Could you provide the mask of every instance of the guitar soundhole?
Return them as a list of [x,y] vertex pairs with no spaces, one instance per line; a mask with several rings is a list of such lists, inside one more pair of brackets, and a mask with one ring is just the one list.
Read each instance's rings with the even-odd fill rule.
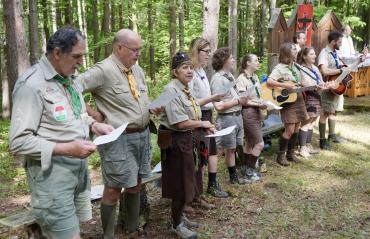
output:
[[286,101],[287,100],[289,96],[284,96],[283,94],[279,96],[278,96],[276,100],[277,100],[277,102],[281,103]]
[[281,92],[281,95],[284,97],[288,97],[289,93],[287,89],[283,89]]

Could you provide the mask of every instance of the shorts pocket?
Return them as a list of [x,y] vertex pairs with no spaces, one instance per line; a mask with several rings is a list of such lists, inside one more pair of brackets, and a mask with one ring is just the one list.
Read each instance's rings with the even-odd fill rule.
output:
[[107,175],[121,175],[125,172],[127,165],[125,165],[125,162],[127,158],[127,140],[126,138],[123,134],[119,139],[113,142],[106,144],[99,148],[100,156],[101,154],[102,165]]
[[48,226],[52,225],[55,221],[52,220],[54,217],[52,209],[54,202],[53,197],[50,195],[41,195],[36,193],[32,195],[31,204],[33,209],[32,211],[33,215],[37,222],[43,226],[47,225]]

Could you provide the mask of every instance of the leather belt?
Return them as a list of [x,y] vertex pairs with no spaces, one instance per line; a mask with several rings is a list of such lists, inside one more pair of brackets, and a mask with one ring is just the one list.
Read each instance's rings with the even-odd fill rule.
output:
[[239,116],[241,112],[242,111],[237,111],[233,112],[223,113],[218,113],[219,115],[228,116]]
[[139,133],[144,132],[147,128],[147,126],[143,128],[126,128],[124,132],[124,133],[128,134]]

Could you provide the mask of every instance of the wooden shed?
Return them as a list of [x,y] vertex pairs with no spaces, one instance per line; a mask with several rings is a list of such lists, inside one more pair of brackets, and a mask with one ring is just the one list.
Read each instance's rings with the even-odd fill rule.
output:
[[288,27],[281,9],[280,8],[276,8],[272,10],[271,19],[268,26],[269,33],[268,34],[268,38],[269,46],[268,44],[269,53],[278,53],[280,45],[286,41],[286,32]]

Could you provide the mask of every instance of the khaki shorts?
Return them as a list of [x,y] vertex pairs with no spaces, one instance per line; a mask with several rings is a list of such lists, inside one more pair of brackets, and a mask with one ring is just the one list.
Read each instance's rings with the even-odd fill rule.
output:
[[33,215],[39,225],[40,225],[45,236],[49,238],[56,238],[60,239],[69,238],[80,233],[79,222],[83,222],[92,218],[92,212],[90,198],[90,181],[88,172],[87,161],[74,158],[59,156],[54,156],[50,168],[45,171],[41,171],[41,161],[35,159],[27,158],[25,164],[27,176],[31,191],[31,202]]
[[138,177],[143,178],[147,178],[151,176],[151,148],[150,133],[148,129],[147,129],[142,132],[129,134],[122,134],[116,141],[106,144],[98,146],[98,148],[101,158],[101,167],[104,184],[107,186],[117,188],[130,188],[136,186],[137,184]]
[[323,91],[321,95],[321,97],[322,111],[325,113],[335,113],[337,108],[338,104],[339,95],[334,94],[329,91]]
[[224,149],[236,149],[237,146],[242,146],[243,144],[244,135],[244,131],[242,115],[240,113],[238,116],[230,115],[220,115],[220,113],[217,117],[216,122],[216,126],[217,130],[220,130],[231,126],[236,125],[236,127],[232,133],[224,136],[218,137],[216,139],[217,144],[223,148]]

